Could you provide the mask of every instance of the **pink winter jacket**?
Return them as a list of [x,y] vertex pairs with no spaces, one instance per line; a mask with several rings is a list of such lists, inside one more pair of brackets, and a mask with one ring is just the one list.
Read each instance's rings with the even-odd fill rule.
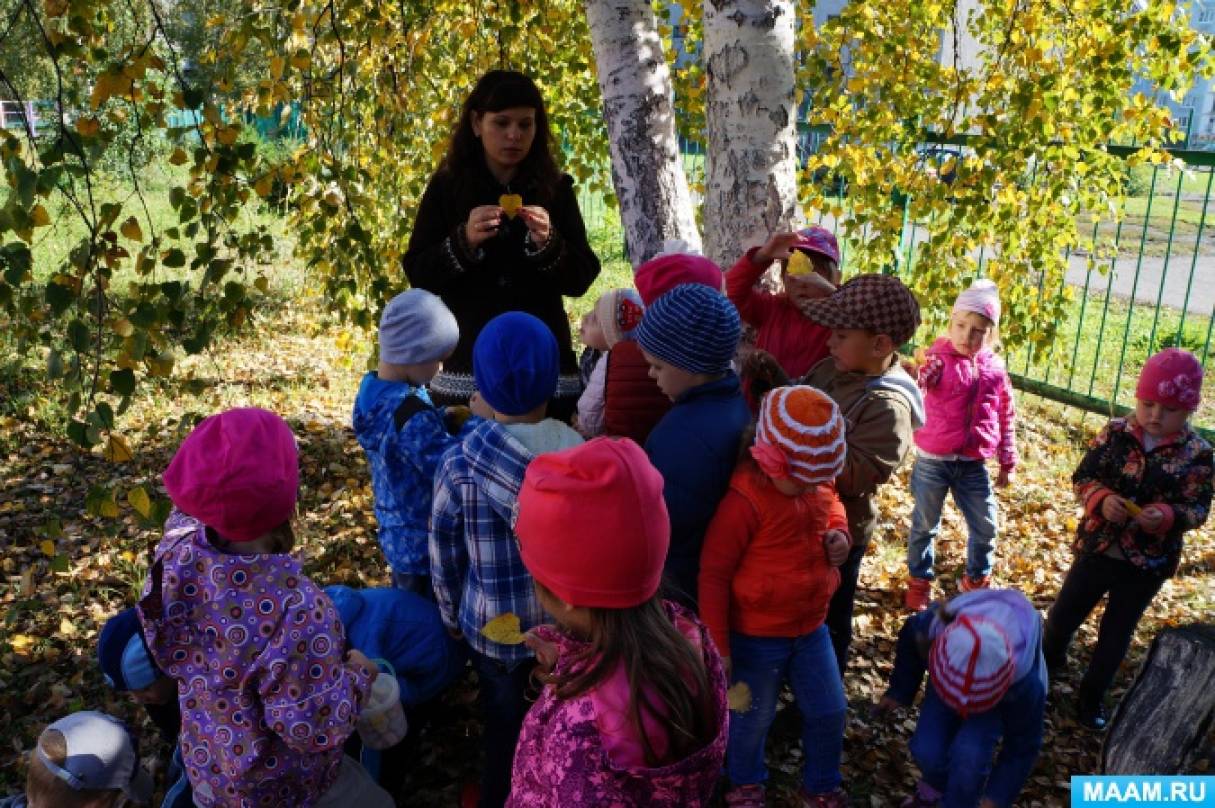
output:
[[[714,740],[689,756],[658,767],[646,767],[640,741],[624,719],[628,701],[627,680],[622,669],[589,692],[567,700],[557,698],[552,685],[547,685],[525,718],[515,752],[511,793],[506,808],[563,808],[567,806],[645,806],[649,808],[681,808],[707,805],[713,794],[724,760],[728,726],[725,677],[719,656],[705,628],[691,612],[671,602],[664,603],[669,618],[702,652],[717,713],[717,730]],[[532,631],[558,646],[557,673],[580,649],[582,644],[551,626],[539,626]],[[661,755],[667,744],[667,738],[651,732],[650,739]]]
[[914,433],[914,440],[919,450],[936,455],[958,455],[983,460],[996,456],[1001,469],[1012,470],[1017,463],[1014,433],[1015,413],[1011,383],[1001,358],[985,348],[972,358],[959,353],[945,336],[936,340],[928,351],[926,363],[919,370],[919,384],[924,394],[927,423]]

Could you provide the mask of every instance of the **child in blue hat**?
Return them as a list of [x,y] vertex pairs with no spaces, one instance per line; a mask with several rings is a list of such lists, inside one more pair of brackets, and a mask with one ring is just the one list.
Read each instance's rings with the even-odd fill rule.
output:
[[491,620],[507,612],[518,616],[524,631],[545,621],[531,578],[521,560],[512,527],[512,514],[527,466],[535,456],[581,444],[582,436],[561,421],[546,417],[547,405],[558,384],[559,352],[556,338],[541,320],[524,312],[508,312],[492,319],[478,335],[472,352],[476,392],[469,403],[473,413],[482,417],[463,438],[443,454],[435,480],[430,539],[431,571],[440,613],[448,630],[467,641],[480,684],[479,700],[485,723],[483,742],[486,757],[480,805],[501,806],[509,793],[512,759],[520,727],[529,705],[523,696],[535,661],[527,646],[502,644],[485,637],[480,630]]
[[192,790],[182,765],[178,743],[181,721],[176,684],[159,669],[152,659],[143,636],[136,609],[128,608],[111,617],[102,628],[98,641],[98,660],[105,682],[117,692],[125,693],[133,700],[141,704],[166,741],[174,746],[166,777],[167,789],[162,808],[193,808]]

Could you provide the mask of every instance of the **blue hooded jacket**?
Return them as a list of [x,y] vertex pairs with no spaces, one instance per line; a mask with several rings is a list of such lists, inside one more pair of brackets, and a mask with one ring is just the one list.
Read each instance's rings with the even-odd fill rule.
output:
[[436,696],[461,674],[465,661],[462,645],[448,634],[435,604],[414,593],[394,588],[355,589],[340,585],[325,587],[326,593],[334,603],[344,627],[349,645],[372,659],[383,659],[392,664],[399,682],[402,702],[407,710]]
[[354,406],[353,424],[357,439],[366,453],[375,497],[375,511],[379,527],[378,540],[393,572],[404,575],[429,575],[428,530],[434,477],[441,454],[459,438],[449,433],[442,410],[433,405],[425,388],[402,382],[381,380],[374,371],[364,375]]

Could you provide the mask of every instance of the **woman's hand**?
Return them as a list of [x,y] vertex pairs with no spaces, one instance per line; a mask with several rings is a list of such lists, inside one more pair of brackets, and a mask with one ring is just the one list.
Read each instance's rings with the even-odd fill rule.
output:
[[497,235],[503,209],[497,205],[484,205],[472,208],[465,226],[465,238],[470,247],[476,248],[489,239]]
[[546,245],[551,235],[551,223],[548,211],[540,206],[525,206],[520,209],[519,215],[526,225],[530,234],[532,243],[537,250]]
[[1101,503],[1100,507],[1102,515],[1106,520],[1113,524],[1121,524],[1125,522],[1129,515],[1122,498],[1113,494],[1104,497]]
[[1134,517],[1140,528],[1146,532],[1154,534],[1158,532],[1164,520],[1165,515],[1161,509],[1153,505],[1148,505],[1142,509],[1140,513]]

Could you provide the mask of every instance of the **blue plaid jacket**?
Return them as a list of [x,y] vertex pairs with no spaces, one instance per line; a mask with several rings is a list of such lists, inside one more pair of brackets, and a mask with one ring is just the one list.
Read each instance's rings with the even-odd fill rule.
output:
[[482,636],[481,628],[494,617],[510,612],[519,616],[523,632],[545,620],[534,590],[532,579],[521,559],[510,521],[526,469],[535,455],[501,425],[480,419],[463,440],[445,452],[435,479],[430,540],[431,575],[442,618],[448,628],[460,630],[474,651],[507,663],[529,658],[533,653],[524,645],[502,645]]
[[433,405],[425,388],[404,383],[380,380],[374,371],[364,375],[354,406],[353,425],[358,441],[366,453],[375,497],[375,511],[379,527],[378,538],[386,559],[394,572],[409,575],[429,575],[428,526],[434,477],[442,453],[459,440],[448,433],[442,411]]

